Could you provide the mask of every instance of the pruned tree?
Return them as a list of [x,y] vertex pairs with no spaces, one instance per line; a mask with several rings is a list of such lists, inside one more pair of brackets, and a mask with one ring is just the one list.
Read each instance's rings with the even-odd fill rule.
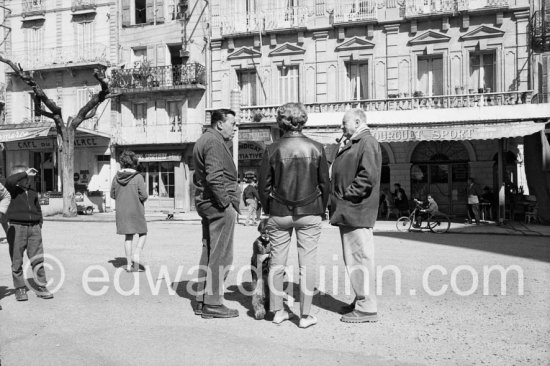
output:
[[[52,119],[55,123],[56,131],[57,147],[61,157],[61,162],[63,193],[63,216],[69,217],[76,216],[77,212],[75,200],[74,179],[74,153],[75,133],[77,128],[85,121],[95,116],[99,105],[107,99],[111,97],[108,80],[106,78],[103,70],[95,69],[93,74],[100,84],[101,88],[99,92],[93,94],[88,102],[79,110],[75,116],[70,116],[65,123],[62,114],[62,109],[51,99],[47,96],[41,87],[34,78],[32,72],[24,70],[20,65],[0,55],[0,61],[10,66],[14,71],[16,76],[19,78],[32,89],[40,105],[39,114]],[[45,106],[48,110],[46,110],[41,106]]]

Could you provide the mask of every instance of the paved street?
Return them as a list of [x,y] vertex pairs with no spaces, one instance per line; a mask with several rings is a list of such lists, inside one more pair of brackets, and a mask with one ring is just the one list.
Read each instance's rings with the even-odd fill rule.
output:
[[[268,321],[257,321],[250,316],[250,298],[240,294],[236,286],[239,269],[249,263],[252,241],[257,234],[255,228],[239,226],[236,233],[235,268],[228,280],[227,306],[239,308],[241,315],[238,319],[205,320],[192,314],[188,284],[196,276],[187,272],[198,263],[201,230],[196,221],[179,222],[155,221],[149,223],[149,238],[143,261],[151,267],[148,273],[130,274],[119,270],[124,255],[122,237],[116,235],[114,222],[70,222],[48,221],[44,227],[45,252],[54,256],[64,265],[66,279],[53,300],[40,300],[31,292],[27,303],[17,303],[14,297],[9,266],[8,245],[0,245],[0,301],[4,309],[0,313],[0,352],[2,365],[101,365],[282,364],[350,365],[355,364],[384,365],[546,365],[550,363],[550,248],[548,238],[523,236],[411,233],[380,230],[376,233],[377,265],[392,266],[401,272],[401,295],[396,294],[395,276],[388,270],[382,275],[378,323],[353,325],[341,323],[336,312],[339,307],[353,298],[346,293],[338,230],[329,227],[323,228],[318,259],[324,270],[318,285],[324,292],[315,296],[313,311],[320,322],[310,329],[298,329],[296,320],[277,326]],[[484,275],[483,266],[516,266],[523,272],[519,280],[516,272],[510,271],[507,276],[506,295],[501,295],[500,276],[496,271],[489,276]],[[86,268],[95,265],[89,277],[100,277],[104,267],[108,282],[89,284],[89,291],[98,292],[107,285],[105,295],[95,296],[86,293],[82,284]],[[139,295],[124,296],[117,289],[130,292],[137,279]],[[478,280],[477,290],[469,296],[459,296],[471,288],[475,276]],[[52,280],[59,281],[61,271],[53,269],[48,272]],[[438,296],[431,296],[426,292],[439,290],[448,285],[447,292]],[[296,267],[296,251],[294,247],[288,265]],[[244,276],[244,288],[249,289],[249,273]],[[168,282],[175,291],[170,294],[164,281]],[[299,305],[296,301],[292,306],[297,314]],[[427,273],[427,283],[423,287],[423,275]],[[523,296],[518,295],[523,281]],[[154,286],[161,287],[156,296]]]

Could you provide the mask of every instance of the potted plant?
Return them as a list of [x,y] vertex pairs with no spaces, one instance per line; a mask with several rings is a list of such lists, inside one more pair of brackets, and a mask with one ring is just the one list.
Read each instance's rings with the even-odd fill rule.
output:
[[424,95],[422,91],[417,91],[419,90],[415,91],[413,94],[413,97],[423,97]]

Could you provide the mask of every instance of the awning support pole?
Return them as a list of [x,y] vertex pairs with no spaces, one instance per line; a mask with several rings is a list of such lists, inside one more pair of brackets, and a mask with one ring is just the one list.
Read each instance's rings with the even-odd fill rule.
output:
[[497,215],[498,219],[498,225],[503,225],[505,216],[505,186],[503,176],[504,171],[503,166],[503,159],[504,141],[502,137],[498,141],[498,158],[497,165],[498,187],[498,211]]

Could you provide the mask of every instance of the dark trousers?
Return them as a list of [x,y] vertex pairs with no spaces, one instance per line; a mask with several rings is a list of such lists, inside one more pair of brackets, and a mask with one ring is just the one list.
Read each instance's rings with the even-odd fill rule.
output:
[[15,288],[25,287],[25,280],[23,270],[23,266],[24,252],[27,251],[27,255],[31,262],[32,269],[36,277],[35,280],[39,286],[45,286],[47,282],[44,269],[42,264],[44,260],[44,254],[41,231],[41,227],[37,224],[26,226],[27,225],[11,224],[8,230],[8,235],[9,251],[12,262],[12,275]]
[[210,305],[222,305],[224,297],[224,282],[226,278],[233,261],[233,247],[235,222],[237,214],[236,210],[231,206],[226,209],[222,216],[217,217],[210,219],[206,217],[202,217],[202,232],[203,230],[202,250],[198,275],[197,301]]
[[476,223],[479,224],[480,220],[479,219],[479,204],[468,204],[468,210],[467,214],[468,216],[468,220],[471,224],[472,220],[472,215],[474,218]]

